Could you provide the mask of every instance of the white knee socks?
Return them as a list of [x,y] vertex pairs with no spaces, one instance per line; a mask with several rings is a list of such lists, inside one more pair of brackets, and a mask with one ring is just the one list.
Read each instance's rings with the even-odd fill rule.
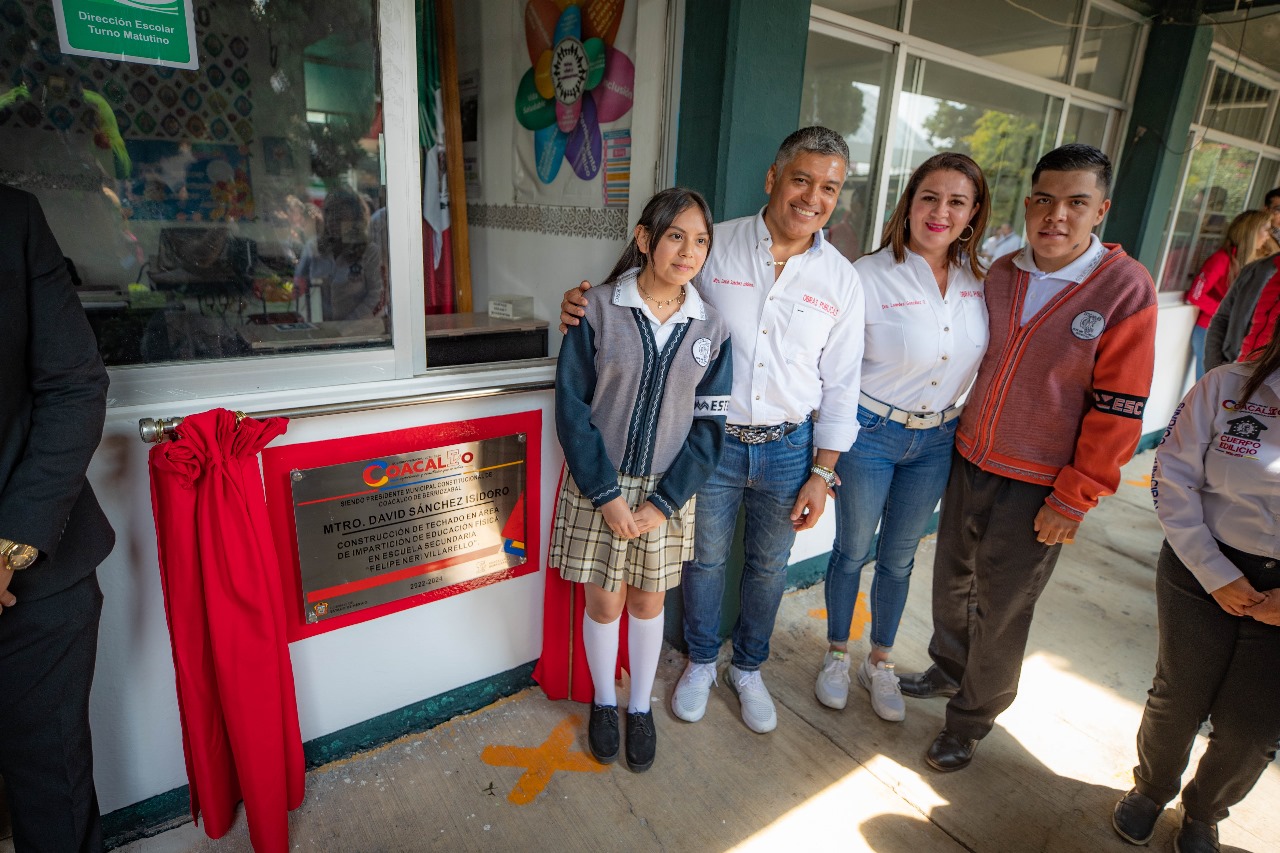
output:
[[588,665],[593,680],[595,704],[603,706],[616,706],[615,676],[618,656],[620,618],[605,624],[595,622],[584,610],[582,624],[583,638]]
[[651,695],[662,647],[664,622],[663,611],[654,617],[644,620],[628,614],[630,689],[628,712],[647,712],[650,708]]

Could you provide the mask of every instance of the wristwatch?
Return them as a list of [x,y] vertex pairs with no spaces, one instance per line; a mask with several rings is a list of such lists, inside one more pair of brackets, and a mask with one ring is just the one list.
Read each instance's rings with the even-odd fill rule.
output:
[[837,486],[837,478],[834,470],[825,466],[815,464],[810,468],[811,474],[817,474],[826,484],[828,488],[833,489]]
[[38,549],[33,546],[16,542],[8,539],[0,538],[0,556],[7,558],[8,568],[14,571],[29,568],[36,560],[39,554]]

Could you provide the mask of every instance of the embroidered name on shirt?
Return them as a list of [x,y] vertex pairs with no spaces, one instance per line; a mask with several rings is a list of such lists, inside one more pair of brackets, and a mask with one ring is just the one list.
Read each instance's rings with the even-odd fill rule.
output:
[[1100,390],[1094,390],[1093,394],[1094,400],[1093,408],[1102,412],[1135,419],[1141,419],[1147,398]]
[[1268,406],[1262,406],[1257,404],[1246,402],[1241,404],[1234,400],[1223,400],[1222,405],[1223,409],[1230,411],[1239,411],[1271,418],[1280,417],[1280,409]]
[[755,284],[753,283],[730,279],[724,279],[716,277],[713,277],[712,281],[716,284],[722,284],[732,286],[754,288]]
[[887,310],[887,309],[923,305],[928,303],[924,300],[913,300],[911,301],[888,303],[882,303],[882,309]]
[[802,301],[812,306],[834,318],[838,317],[840,309],[810,294],[803,294]]
[[983,291],[975,290],[961,290],[959,294],[961,298],[983,298]]

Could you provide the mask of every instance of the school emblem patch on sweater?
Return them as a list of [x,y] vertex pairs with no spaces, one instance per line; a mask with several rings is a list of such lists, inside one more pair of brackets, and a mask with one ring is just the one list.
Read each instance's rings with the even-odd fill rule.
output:
[[1082,312],[1073,319],[1071,326],[1072,333],[1081,340],[1093,340],[1101,335],[1105,326],[1105,320],[1100,313],[1091,310]]
[[711,342],[709,338],[698,338],[693,345],[693,357],[699,366],[706,367],[709,363],[711,352]]

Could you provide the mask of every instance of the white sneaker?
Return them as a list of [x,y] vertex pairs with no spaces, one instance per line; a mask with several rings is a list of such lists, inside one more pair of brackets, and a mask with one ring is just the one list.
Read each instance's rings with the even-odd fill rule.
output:
[[905,705],[899,685],[899,680],[894,671],[894,663],[878,662],[875,667],[871,669],[868,659],[864,659],[857,673],[859,684],[869,692],[873,709],[878,716],[887,721],[902,721],[905,717]]
[[726,669],[726,678],[731,688],[739,697],[743,722],[752,730],[758,733],[767,733],[776,728],[777,720],[775,707],[770,695],[758,671],[742,671],[731,665]]
[[846,652],[829,650],[825,655],[822,667],[817,677],[815,688],[815,693],[819,701],[827,707],[839,710],[846,707],[850,683],[850,662]]
[[688,722],[697,722],[704,716],[711,687],[717,683],[715,663],[700,664],[689,662],[676,687],[671,700],[672,710],[676,717]]

